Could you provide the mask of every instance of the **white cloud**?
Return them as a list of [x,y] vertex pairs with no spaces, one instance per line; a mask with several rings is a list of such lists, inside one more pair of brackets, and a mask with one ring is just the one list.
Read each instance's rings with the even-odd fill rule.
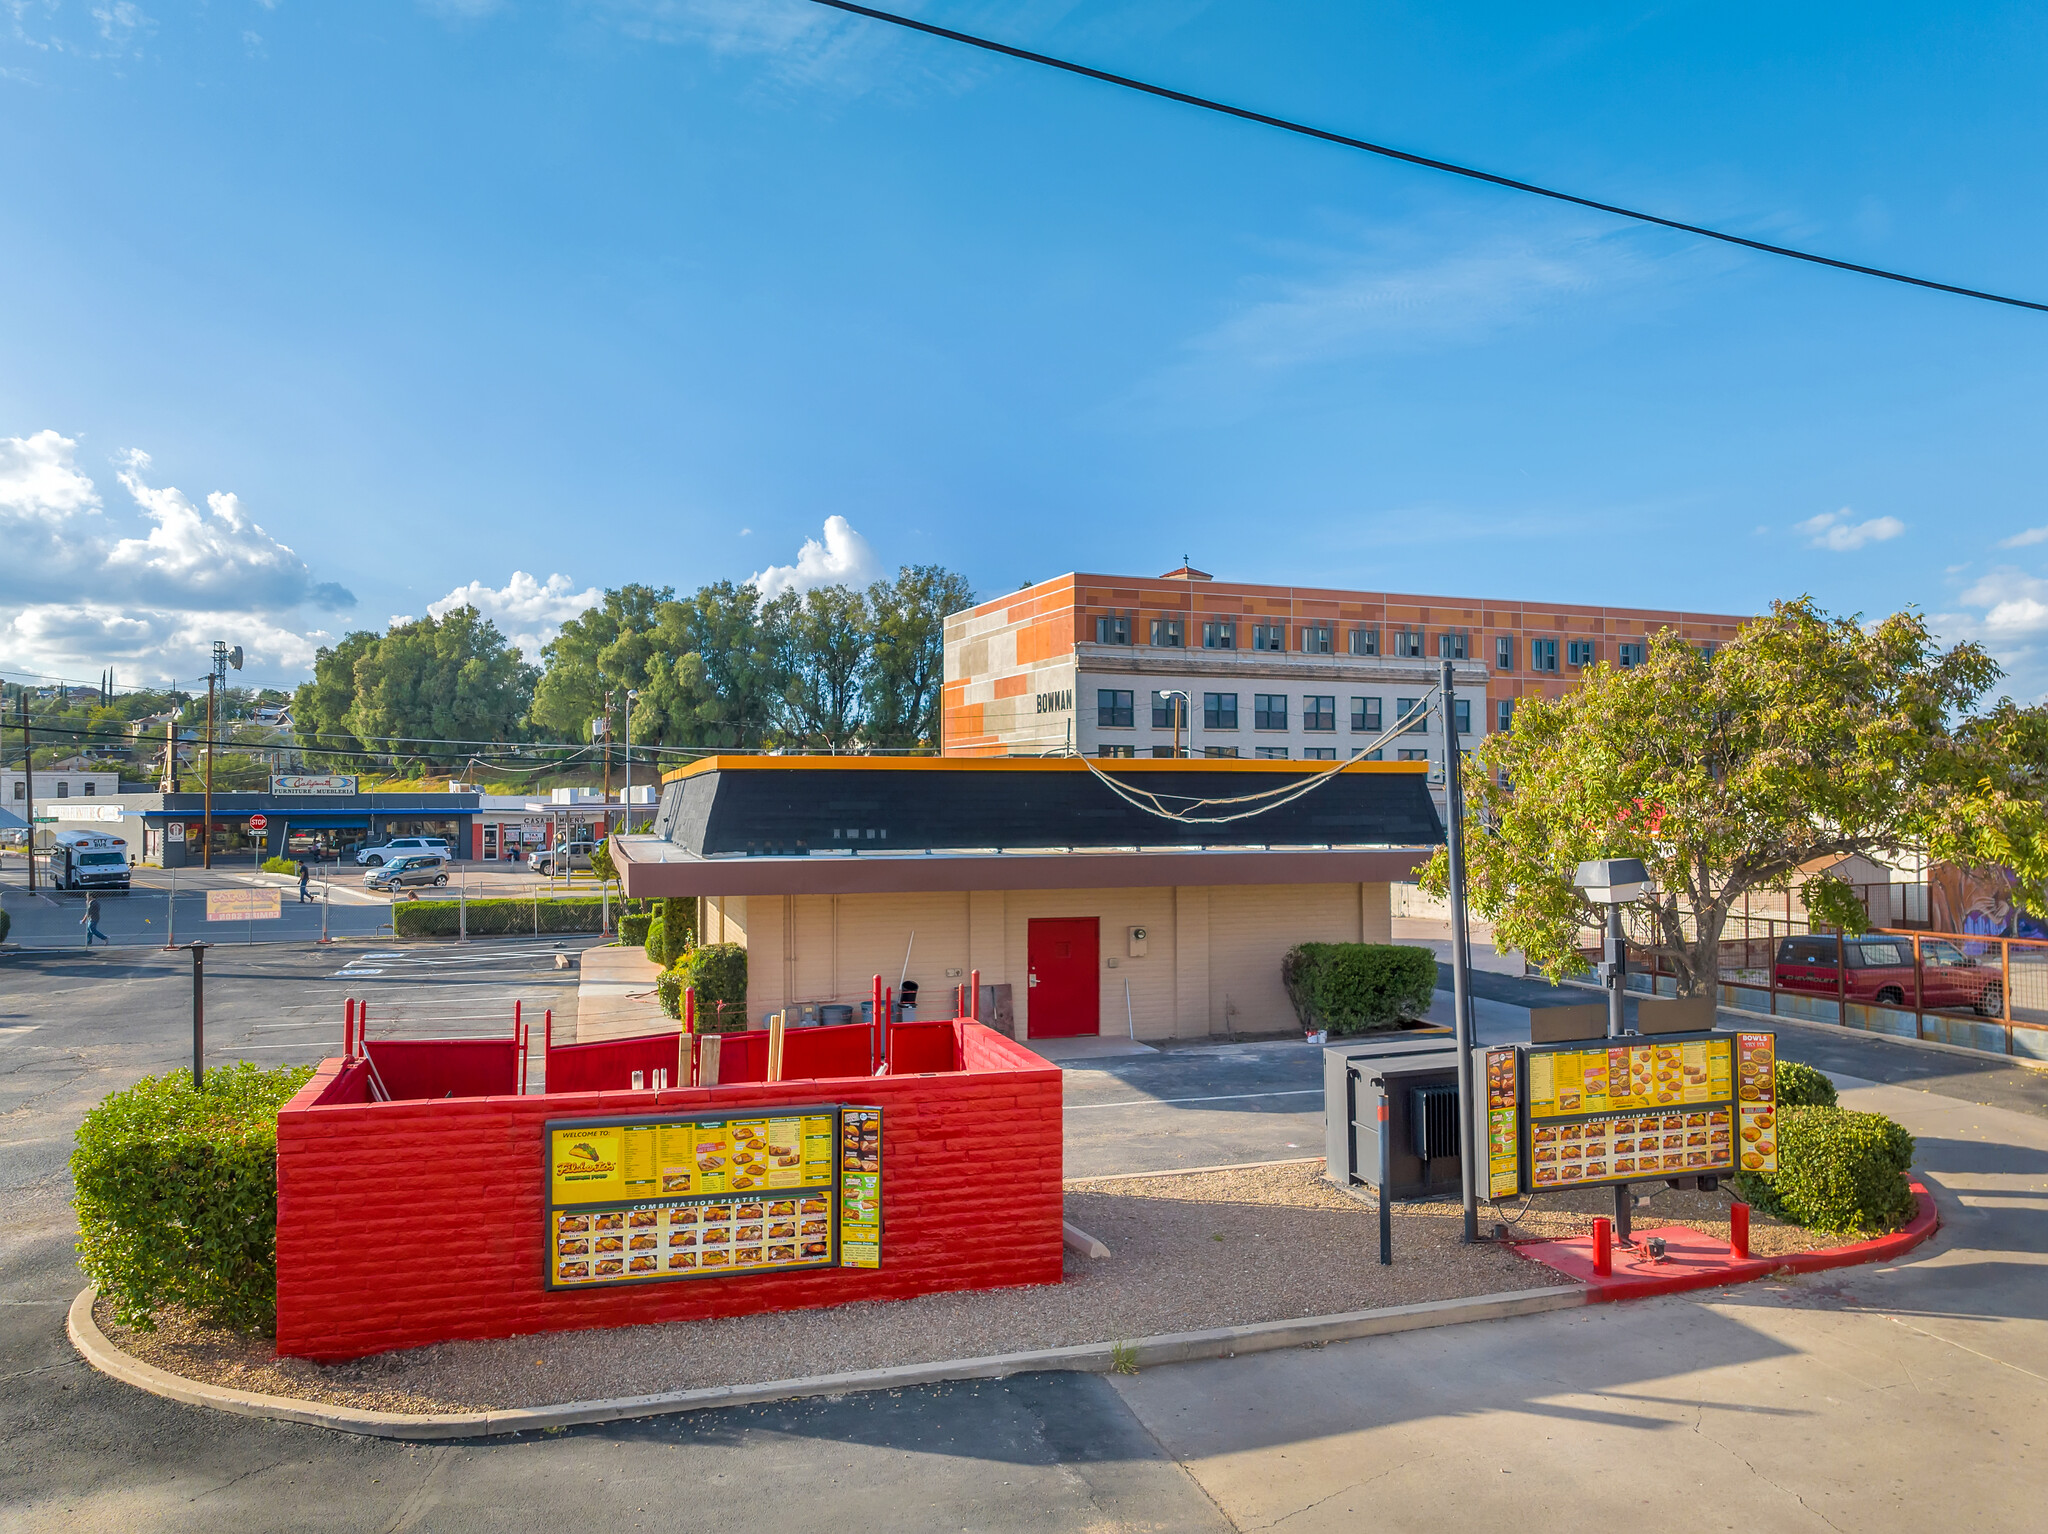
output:
[[831,515],[823,525],[824,541],[806,539],[793,565],[771,566],[751,576],[750,581],[769,600],[787,591],[803,591],[829,585],[865,586],[880,575],[880,566],[866,540],[840,515]]
[[526,572],[515,570],[503,588],[493,589],[475,580],[428,605],[427,612],[438,618],[463,605],[472,606],[494,622],[511,643],[519,648],[527,661],[538,664],[544,647],[558,634],[562,623],[601,603],[603,594],[595,587],[576,592],[570,577],[554,572],[544,583]]
[[1948,641],[1973,640],[1985,646],[2007,673],[2004,688],[2024,701],[2041,701],[2048,692],[2048,581],[2013,567],[2000,567],[1984,574],[1958,593],[1957,602],[1969,611],[1937,614],[1930,619],[1930,625]]
[[1996,546],[2005,549],[2015,549],[2039,544],[2048,541],[2048,527],[2040,527],[2026,530],[2000,541]]
[[243,645],[253,680],[292,680],[307,667],[326,630],[293,628],[284,618],[297,608],[336,609],[354,605],[353,596],[337,584],[315,582],[303,559],[264,530],[232,492],[213,492],[200,507],[174,487],[157,487],[146,481],[147,453],[124,453],[118,475],[147,526],[125,537],[110,518],[94,480],[77,464],[77,442],[51,429],[25,436],[0,441],[0,621],[0,653],[9,667],[57,675],[93,676],[110,663],[132,681],[187,680],[204,672],[213,639]]
[[1836,512],[1820,514],[1796,525],[1794,530],[1806,536],[1809,546],[1838,552],[1855,551],[1869,543],[1887,541],[1905,532],[1905,524],[1897,518],[1887,515],[1859,522],[1850,521],[1854,513],[1846,507]]

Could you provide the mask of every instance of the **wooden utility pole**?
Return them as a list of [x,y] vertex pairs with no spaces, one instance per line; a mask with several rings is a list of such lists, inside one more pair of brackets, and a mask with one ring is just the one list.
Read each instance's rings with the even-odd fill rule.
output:
[[603,764],[603,801],[606,806],[604,813],[607,836],[610,832],[611,820],[609,807],[610,803],[610,734],[612,699],[613,693],[608,689],[604,695],[603,740],[602,752]]
[[208,694],[205,749],[202,866],[210,871],[212,844],[212,821],[211,806],[213,787],[216,674],[210,673],[208,679]]
[[23,766],[28,826],[28,888],[32,893],[36,888],[35,845],[36,823],[34,812],[33,777],[33,764],[27,689],[25,685],[18,693],[18,700],[24,751]]

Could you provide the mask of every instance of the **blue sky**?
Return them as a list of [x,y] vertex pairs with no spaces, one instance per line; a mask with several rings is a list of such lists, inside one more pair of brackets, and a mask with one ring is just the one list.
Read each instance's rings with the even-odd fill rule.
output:
[[[0,514],[0,667],[87,676],[193,676],[212,637],[245,643],[257,678],[294,680],[322,638],[469,596],[533,644],[600,586],[769,576],[771,584],[938,561],[991,595],[1072,568],[1158,574],[1187,556],[1230,579],[1737,611],[1807,590],[1832,609],[1875,614],[1913,603],[2008,659],[2019,695],[2048,690],[2048,318],[1736,252],[1230,122],[786,0],[583,0],[579,3],[9,0],[0,20]],[[921,0],[919,16],[1434,155],[1872,264],[2048,299],[2048,12],[2039,7],[1385,5],[1300,0]]]

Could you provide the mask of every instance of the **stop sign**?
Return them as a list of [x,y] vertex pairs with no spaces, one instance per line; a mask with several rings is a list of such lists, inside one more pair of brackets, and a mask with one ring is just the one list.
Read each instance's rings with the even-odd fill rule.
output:
[[267,828],[267,817],[262,813],[251,814],[249,821],[250,828],[254,831],[261,832]]

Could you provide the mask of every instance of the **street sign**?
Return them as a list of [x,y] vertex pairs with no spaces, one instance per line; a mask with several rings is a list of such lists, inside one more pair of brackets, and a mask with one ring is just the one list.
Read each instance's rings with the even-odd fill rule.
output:
[[261,889],[213,890],[207,891],[207,921],[275,919],[281,918],[281,891],[275,888]]
[[261,813],[251,814],[249,821],[249,825],[252,831],[261,832],[267,828],[267,816]]

